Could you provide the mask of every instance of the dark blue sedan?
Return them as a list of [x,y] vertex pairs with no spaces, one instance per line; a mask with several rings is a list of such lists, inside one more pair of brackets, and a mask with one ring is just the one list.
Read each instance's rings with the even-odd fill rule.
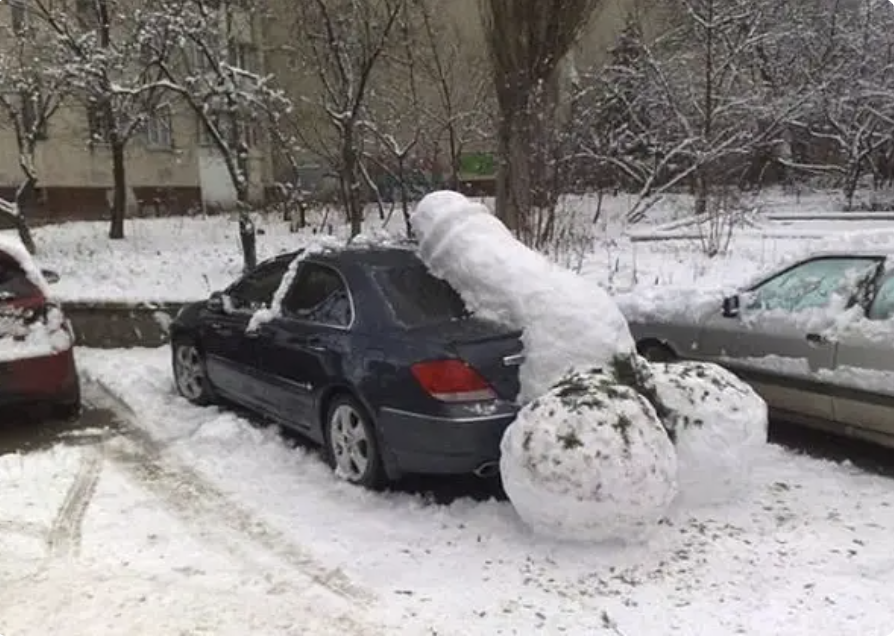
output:
[[247,329],[255,311],[269,307],[290,265],[301,252],[281,255],[263,263],[222,292],[184,308],[171,325],[174,376],[179,393],[197,405],[223,400],[234,402],[322,444],[327,458],[341,478],[373,489],[406,473],[493,475],[497,473],[500,439],[517,412],[518,368],[523,360],[521,333],[470,315],[458,294],[445,282],[432,276],[411,249],[400,247],[352,247],[305,256],[282,300],[280,313],[256,329]]

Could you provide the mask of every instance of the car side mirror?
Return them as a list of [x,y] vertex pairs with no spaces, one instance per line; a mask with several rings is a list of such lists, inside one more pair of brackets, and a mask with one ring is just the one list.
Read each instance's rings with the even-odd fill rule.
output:
[[52,270],[42,269],[41,274],[48,284],[53,284],[57,283],[60,279],[59,273]]
[[224,296],[223,292],[216,291],[218,292],[213,292],[206,302],[206,308],[210,311],[216,313],[224,313],[225,309]]
[[740,298],[737,294],[732,296],[724,297],[722,305],[722,314],[724,317],[731,318],[739,316],[740,312]]

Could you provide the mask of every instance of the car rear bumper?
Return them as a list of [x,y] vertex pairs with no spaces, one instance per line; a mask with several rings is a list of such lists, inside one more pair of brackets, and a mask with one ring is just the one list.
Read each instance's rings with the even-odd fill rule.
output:
[[36,403],[76,403],[79,398],[79,387],[77,371],[72,348],[52,355],[13,360],[0,363],[0,406]]
[[381,408],[377,422],[386,465],[391,464],[389,472],[428,474],[468,474],[488,463],[498,461],[500,456],[500,444],[504,431],[514,419],[517,413],[517,406],[503,403],[485,412],[470,412],[468,408],[452,416],[438,416],[416,413],[390,408]]

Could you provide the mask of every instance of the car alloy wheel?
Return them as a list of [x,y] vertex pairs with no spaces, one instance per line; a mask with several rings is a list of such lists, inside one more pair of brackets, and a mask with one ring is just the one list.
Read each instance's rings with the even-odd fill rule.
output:
[[210,398],[206,383],[204,364],[200,353],[195,345],[190,343],[177,343],[174,348],[174,372],[176,385],[181,395],[190,401],[199,404],[204,404],[210,401]]
[[330,459],[337,476],[347,481],[370,488],[379,488],[382,480],[382,470],[373,429],[361,408],[348,398],[340,398],[332,406],[329,412],[327,437]]

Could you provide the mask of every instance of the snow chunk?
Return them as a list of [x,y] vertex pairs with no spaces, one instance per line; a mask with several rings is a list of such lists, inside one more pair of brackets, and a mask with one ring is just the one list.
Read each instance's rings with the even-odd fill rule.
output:
[[526,358],[520,372],[522,402],[527,402],[543,394],[573,368],[604,367],[618,354],[633,354],[634,342],[622,313],[604,290],[569,270],[562,268],[515,239],[509,230],[486,207],[452,191],[437,191],[423,198],[410,219],[419,243],[419,256],[434,275],[447,281],[461,296],[471,311],[478,315],[524,331]]
[[646,379],[647,392],[657,404],[657,410],[676,447],[679,465],[680,500],[689,505],[711,505],[730,500],[747,485],[758,449],[764,447],[767,438],[768,416],[766,403],[752,388],[730,372],[715,364],[686,361],[667,364],[659,363],[650,365],[651,377]]
[[5,253],[15,260],[21,267],[26,276],[31,283],[40,290],[41,294],[46,298],[50,298],[52,296],[49,285],[36,264],[31,255],[19,240],[8,235],[0,234],[0,254]]
[[569,374],[549,392],[522,408],[516,421],[506,430],[501,445],[501,475],[506,492],[521,518],[537,533],[554,538],[576,541],[614,541],[629,542],[642,540],[666,512],[677,492],[677,460],[673,445],[651,404],[632,388],[617,384],[608,374],[595,370]]

